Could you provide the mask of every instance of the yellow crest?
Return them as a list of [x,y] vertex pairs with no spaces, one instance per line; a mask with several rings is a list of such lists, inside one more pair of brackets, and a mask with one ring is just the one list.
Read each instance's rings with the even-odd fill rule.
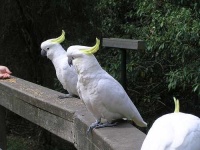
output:
[[100,41],[97,37],[96,39],[96,44],[92,47],[89,49],[81,49],[81,51],[85,54],[90,54],[88,55],[96,53],[99,49]]
[[60,36],[57,38],[51,39],[51,42],[56,43],[62,43],[65,39],[65,31],[63,29],[62,32],[61,36]]
[[175,105],[175,108],[174,113],[179,112],[180,107],[179,106],[179,100],[174,97],[173,97]]

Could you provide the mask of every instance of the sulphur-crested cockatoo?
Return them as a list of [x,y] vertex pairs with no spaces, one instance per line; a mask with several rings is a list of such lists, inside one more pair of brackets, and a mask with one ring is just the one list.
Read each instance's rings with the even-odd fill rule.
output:
[[41,55],[43,56],[47,56],[52,62],[55,68],[57,77],[60,82],[65,90],[67,90],[69,94],[59,96],[59,98],[65,98],[69,97],[78,96],[77,87],[76,89],[78,79],[77,74],[73,67],[70,67],[68,64],[68,59],[66,56],[66,52],[60,44],[62,42],[65,40],[65,33],[66,32],[62,31],[62,35],[60,37],[52,39],[47,40],[42,43],[41,44]]
[[[110,75],[104,70],[102,68],[93,54],[99,49],[100,40],[96,39],[96,45],[92,47],[82,46],[76,45],[68,47],[67,53],[69,64],[74,66],[78,74],[78,78],[77,87],[80,98],[83,100],[88,110],[93,114],[97,121],[93,123],[89,126],[88,132],[94,128],[98,128],[116,125],[116,123],[111,122],[117,119],[126,118],[135,122],[137,126],[145,127],[148,125],[144,122],[140,114],[135,106],[126,93],[122,86]],[[107,123],[101,123],[101,118],[107,119]]]
[[193,115],[179,112],[179,102],[178,100],[174,98],[175,104],[175,112],[162,116],[155,121],[148,133],[143,143],[141,150],[200,150],[200,118],[197,117]]

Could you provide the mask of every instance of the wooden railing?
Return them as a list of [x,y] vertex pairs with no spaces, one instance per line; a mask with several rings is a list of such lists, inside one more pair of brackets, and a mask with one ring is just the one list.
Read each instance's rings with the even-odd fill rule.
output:
[[126,78],[126,50],[144,50],[145,48],[145,42],[141,40],[128,39],[114,38],[103,38],[102,43],[102,45],[103,47],[116,48],[121,50],[121,70],[120,68],[121,72],[121,83],[125,90],[126,90],[127,86],[126,88],[126,81],[127,83]]
[[146,135],[140,131],[136,128],[130,124],[126,123],[122,123],[115,127],[98,129],[94,129],[91,134],[86,135],[86,130],[91,123],[95,121],[94,117],[86,110],[85,106],[81,100],[76,98],[60,99],[57,98],[61,93],[55,91],[30,82],[21,79],[16,77],[10,78],[12,79],[0,80],[0,147],[2,150],[6,150],[6,131],[5,113],[6,109],[7,109],[32,122],[40,126],[63,139],[73,143],[75,147],[79,150],[139,150],[143,141]]

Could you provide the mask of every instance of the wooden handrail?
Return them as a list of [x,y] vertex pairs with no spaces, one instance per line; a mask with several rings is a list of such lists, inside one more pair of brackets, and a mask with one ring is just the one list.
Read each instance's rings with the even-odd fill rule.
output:
[[123,49],[136,50],[140,50],[145,49],[145,42],[141,40],[128,39],[114,38],[103,38],[102,42],[102,46],[106,47],[117,48],[121,50],[121,83],[125,90],[126,90],[126,50]]
[[[12,79],[0,80],[0,121],[1,125],[5,124],[5,120],[3,116],[4,115],[2,110],[6,108],[7,109],[36,124],[40,126],[63,139],[73,143],[75,147],[79,150],[99,150],[103,149],[110,150],[139,150],[143,141],[146,135],[140,131],[136,128],[130,124],[126,123],[122,123],[115,127],[98,129],[93,130],[91,134],[86,134],[87,129],[90,124],[95,121],[94,117],[86,110],[85,106],[81,100],[76,98],[60,99],[57,98],[61,93],[55,91],[30,82],[12,76]],[[6,140],[6,135],[2,134],[6,127],[2,127],[0,130],[0,139]],[[0,142],[0,148],[5,148],[5,142]]]

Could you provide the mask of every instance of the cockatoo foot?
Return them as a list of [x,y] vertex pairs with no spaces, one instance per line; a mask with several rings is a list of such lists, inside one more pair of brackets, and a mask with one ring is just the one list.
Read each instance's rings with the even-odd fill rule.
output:
[[98,128],[111,127],[116,126],[118,123],[117,122],[113,123],[105,122],[107,123],[99,124],[94,128],[98,129]]
[[97,121],[93,123],[92,123],[88,129],[87,132],[87,134],[93,130],[94,129],[102,128],[107,127],[112,127],[117,125],[119,123],[116,122],[112,123],[106,122],[107,123],[102,123]]
[[61,99],[68,98],[72,98],[74,96],[70,94],[66,94],[64,95],[59,95],[58,98]]
[[89,134],[93,129],[102,124],[100,121],[96,120],[95,122],[90,125],[87,131],[87,134]]

